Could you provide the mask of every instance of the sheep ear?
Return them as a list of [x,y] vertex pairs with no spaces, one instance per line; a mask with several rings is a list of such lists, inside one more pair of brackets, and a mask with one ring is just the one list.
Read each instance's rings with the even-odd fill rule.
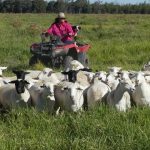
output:
[[28,81],[24,80],[25,85],[26,84],[30,84]]
[[14,81],[7,82],[12,84],[16,83],[17,80],[12,80]]
[[48,77],[52,75],[52,73],[56,73],[54,71],[50,71],[48,74]]
[[64,87],[62,87],[61,90],[64,91],[62,90],[67,90],[69,88],[66,86]]
[[77,87],[77,90],[84,90],[80,87]]
[[40,85],[41,88],[45,88],[46,86],[44,83],[41,87]]
[[60,73],[63,73],[61,74],[68,75],[68,72],[64,71]]
[[78,69],[82,71],[92,72],[92,69],[88,68],[84,68],[82,69]]
[[102,78],[103,77],[98,77],[98,81],[99,79],[101,82]]
[[49,72],[47,76],[50,77],[52,74],[52,72]]

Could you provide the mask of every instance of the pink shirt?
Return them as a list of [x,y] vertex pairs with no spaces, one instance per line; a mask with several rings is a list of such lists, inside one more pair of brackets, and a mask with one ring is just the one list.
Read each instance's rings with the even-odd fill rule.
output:
[[50,34],[52,34],[60,37],[63,42],[68,41],[72,41],[75,34],[76,34],[72,29],[71,23],[70,25],[66,20],[65,22],[59,23],[53,23],[49,29],[46,31]]

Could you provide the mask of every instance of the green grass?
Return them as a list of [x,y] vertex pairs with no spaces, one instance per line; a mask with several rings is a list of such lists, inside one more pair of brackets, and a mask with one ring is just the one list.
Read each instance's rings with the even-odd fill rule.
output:
[[[87,112],[83,112],[76,114],[68,113],[57,117],[49,115],[46,113],[39,113],[32,109],[16,110],[12,110],[10,113],[0,117],[0,149],[6,150],[11,149],[29,150],[30,149],[51,149],[74,150],[81,149],[85,150],[112,149],[128,149],[126,150],[135,149],[150,149],[150,112],[149,108],[133,108],[126,113],[120,113],[113,109],[102,106],[98,106],[95,108]],[[112,66],[119,66],[129,70],[137,70],[141,69],[142,65],[150,60],[150,29],[149,31],[150,23],[150,15],[107,15],[109,14],[101,15],[68,15],[67,16],[69,22],[73,24],[80,24],[82,28],[81,32],[79,34],[79,40],[85,42],[91,43],[91,48],[88,54],[90,61],[90,66],[95,70],[107,70],[107,67]],[[8,70],[4,75],[10,75],[12,67],[13,68],[29,69],[28,62],[30,56],[29,49],[30,45],[34,42],[39,42],[40,40],[39,34],[52,23],[56,15],[54,14],[0,14],[0,66],[8,66]],[[41,69],[45,66],[39,64],[34,67],[36,69]]]

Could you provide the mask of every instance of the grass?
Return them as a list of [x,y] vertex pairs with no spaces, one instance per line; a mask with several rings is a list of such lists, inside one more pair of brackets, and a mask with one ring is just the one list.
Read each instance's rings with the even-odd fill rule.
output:
[[[49,115],[46,112],[40,113],[33,109],[13,110],[8,114],[0,116],[0,149],[6,150],[11,149],[29,150],[30,149],[55,149],[65,150],[71,149],[75,150],[82,149],[86,150],[109,149],[133,149],[150,149],[150,112],[149,108],[133,108],[126,113],[119,113],[114,109],[103,106],[97,106],[97,107],[87,112],[83,112],[76,114],[68,113],[57,117]],[[85,14],[77,15],[68,15],[67,16],[69,22],[73,24],[80,24],[82,28],[78,40],[90,43],[92,47],[88,53],[90,60],[90,66],[95,70],[107,70],[107,67],[112,66],[119,66],[129,70],[140,70],[143,64],[149,61],[150,51],[150,32],[149,28],[150,24],[150,15],[110,15],[106,14],[102,15],[89,15]],[[0,66],[8,66],[8,70],[4,75],[11,75],[11,69],[14,68],[29,69],[28,62],[30,56],[29,47],[34,42],[39,42],[40,40],[39,34],[51,24],[55,17],[55,14],[0,14]],[[39,63],[33,69],[41,69],[45,66]]]

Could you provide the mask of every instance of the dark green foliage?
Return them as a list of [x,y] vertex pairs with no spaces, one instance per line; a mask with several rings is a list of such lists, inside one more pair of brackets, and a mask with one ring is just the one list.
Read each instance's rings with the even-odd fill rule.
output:
[[106,13],[115,14],[150,14],[150,3],[143,2],[138,4],[126,4],[122,5],[115,3],[103,3],[103,1],[99,0],[97,0],[92,3],[91,4],[89,0],[74,0],[76,1],[70,0],[59,0],[55,1],[55,0],[50,1],[42,0],[0,0],[0,12],[6,12],[11,13],[9,12],[18,13],[29,13],[27,12],[34,13],[41,13],[50,12],[57,13],[61,11],[71,13],[91,13],[102,14]]

